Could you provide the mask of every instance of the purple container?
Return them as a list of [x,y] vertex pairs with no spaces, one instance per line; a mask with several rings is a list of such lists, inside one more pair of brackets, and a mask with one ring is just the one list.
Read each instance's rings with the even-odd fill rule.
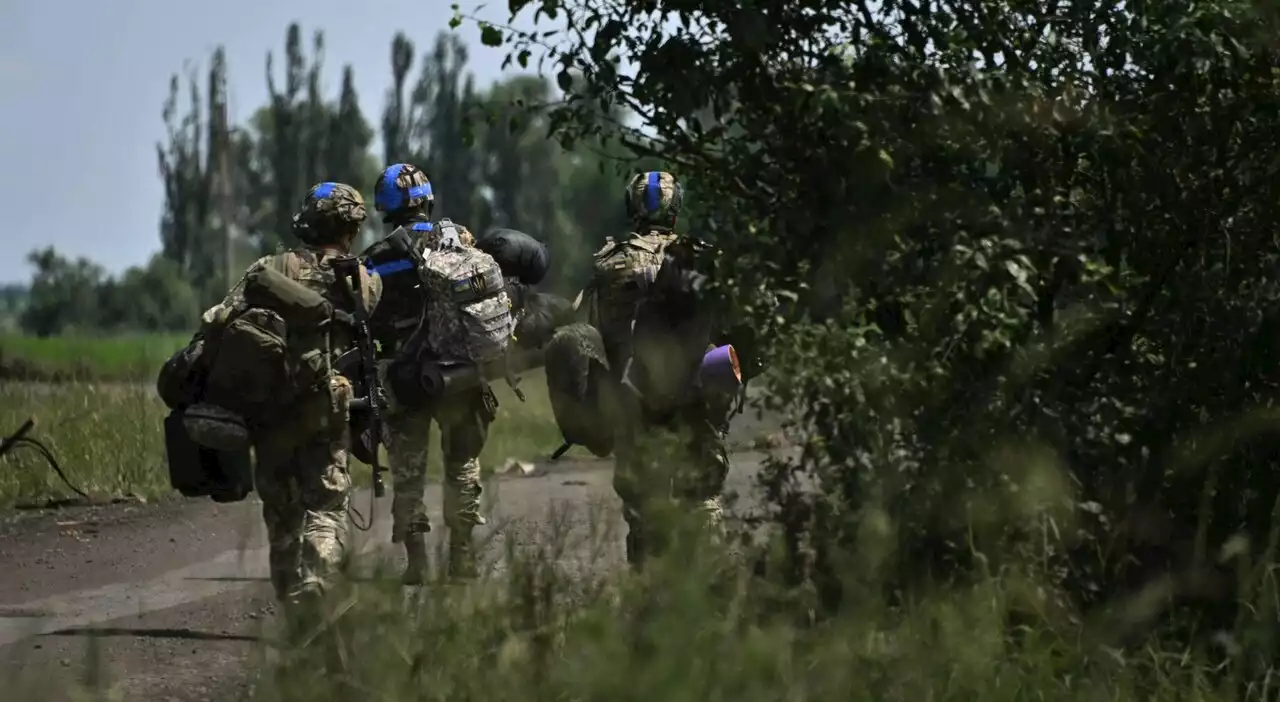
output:
[[699,381],[704,391],[729,394],[738,391],[742,384],[742,375],[739,361],[736,351],[732,345],[723,345],[707,352],[704,356],[699,371]]

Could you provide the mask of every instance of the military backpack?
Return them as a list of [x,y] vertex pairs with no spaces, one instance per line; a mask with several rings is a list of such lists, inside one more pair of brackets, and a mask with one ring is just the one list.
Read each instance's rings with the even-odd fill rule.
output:
[[440,235],[437,244],[424,252],[419,271],[425,293],[426,304],[422,332],[423,350],[439,362],[484,365],[500,359],[505,355],[515,327],[511,302],[501,268],[492,256],[476,247],[463,245],[455,225],[447,219],[439,221]]

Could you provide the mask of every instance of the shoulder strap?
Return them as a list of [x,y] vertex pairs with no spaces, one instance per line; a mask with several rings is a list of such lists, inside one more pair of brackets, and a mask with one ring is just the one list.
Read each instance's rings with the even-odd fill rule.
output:
[[436,244],[440,248],[461,248],[463,243],[461,233],[457,225],[447,218],[442,218],[438,220],[439,232],[439,237]]

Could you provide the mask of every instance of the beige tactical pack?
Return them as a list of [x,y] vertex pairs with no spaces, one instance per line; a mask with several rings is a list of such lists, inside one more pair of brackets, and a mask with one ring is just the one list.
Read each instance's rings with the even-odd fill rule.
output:
[[654,232],[645,235],[634,234],[623,240],[607,239],[605,245],[593,255],[593,275],[586,292],[588,322],[599,330],[602,336],[611,368],[619,370],[630,353],[631,328],[637,307],[647,294],[663,263],[666,248],[678,238],[670,232]]

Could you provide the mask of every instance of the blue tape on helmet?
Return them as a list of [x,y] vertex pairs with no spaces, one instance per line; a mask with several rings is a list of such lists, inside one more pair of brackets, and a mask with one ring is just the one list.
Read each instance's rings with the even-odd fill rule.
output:
[[410,199],[417,198],[425,198],[433,195],[430,183],[425,183],[409,188],[408,195]]
[[647,214],[653,214],[658,211],[660,204],[660,177],[658,171],[648,173],[648,179],[645,193]]
[[381,264],[372,268],[371,272],[381,277],[390,274],[410,270],[414,268],[414,263],[408,259],[400,259]]
[[375,193],[375,203],[384,210],[393,211],[403,206],[404,198],[396,183],[405,164],[394,164],[385,170],[382,177],[382,188]]
[[411,227],[412,230],[415,231],[430,232],[434,230],[433,224],[429,222],[416,222]]
[[325,199],[331,196],[337,185],[335,182],[323,182],[318,185],[313,192],[313,196],[317,199]]

